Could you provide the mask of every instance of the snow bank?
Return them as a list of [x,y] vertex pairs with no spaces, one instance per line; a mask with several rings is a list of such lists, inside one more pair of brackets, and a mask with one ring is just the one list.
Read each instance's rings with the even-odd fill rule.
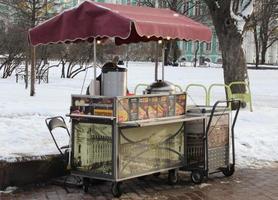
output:
[[[60,79],[60,74],[59,69],[54,68],[50,73],[50,83],[36,86],[36,97],[29,97],[29,91],[24,89],[24,84],[22,80],[16,85],[14,76],[6,80],[0,79],[0,159],[5,160],[14,161],[23,156],[37,156],[58,153],[49,134],[44,121],[46,117],[59,115],[64,116],[69,112],[70,100],[71,94],[80,94],[83,80],[85,74],[81,74],[74,79]],[[253,96],[254,112],[252,113],[247,110],[240,112],[238,122],[236,126],[236,154],[237,164],[241,167],[258,167],[269,165],[278,160],[278,124],[276,121],[278,118],[278,92],[277,88],[278,78],[278,70],[264,70],[262,71],[250,70],[249,74]],[[223,83],[223,72],[221,68],[208,68],[176,67],[166,66],[165,69],[167,80],[177,84],[184,88],[190,83],[200,83],[207,86],[213,83]],[[131,92],[138,83],[151,83],[154,79],[154,63],[129,63],[128,85]],[[202,92],[197,89],[190,90],[189,104],[203,104],[204,100]],[[216,88],[214,91],[213,100],[224,99],[225,95],[222,88]],[[61,134],[59,141],[63,143],[67,143],[67,138],[65,134]],[[92,70],[88,72],[85,87],[93,76]]]

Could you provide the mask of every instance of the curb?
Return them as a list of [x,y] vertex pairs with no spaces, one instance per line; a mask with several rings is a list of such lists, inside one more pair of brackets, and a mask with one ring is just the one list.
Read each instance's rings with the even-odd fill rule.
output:
[[32,183],[36,183],[49,180],[53,178],[67,174],[66,169],[66,165],[63,161],[61,156],[57,155],[52,155],[50,156],[45,156],[44,158],[37,160],[31,160],[15,162],[0,161],[0,189],[2,190],[9,186],[21,186]]

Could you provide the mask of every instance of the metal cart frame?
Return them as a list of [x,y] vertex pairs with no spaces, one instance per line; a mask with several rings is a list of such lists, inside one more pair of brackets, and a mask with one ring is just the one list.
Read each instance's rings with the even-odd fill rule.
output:
[[[210,113],[203,122],[203,134],[204,132],[203,138],[199,137],[196,141],[199,141],[199,145],[202,144],[203,149],[199,150],[200,162],[194,165],[190,164],[187,159],[186,165],[181,169],[187,171],[191,171],[191,178],[192,182],[198,184],[202,183],[204,177],[208,177],[211,174],[222,172],[226,176],[230,176],[234,174],[235,168],[235,152],[234,133],[234,129],[237,119],[241,104],[240,100],[230,100],[228,101],[218,101],[214,104]],[[216,159],[211,158],[211,154],[213,154],[213,149],[209,149],[209,134],[211,129],[212,121],[214,117],[218,116],[219,118],[225,115],[228,115],[230,119],[230,111],[223,110],[219,112],[217,109],[219,104],[225,104],[229,105],[230,104],[236,104],[237,106],[236,112],[234,117],[232,120],[232,124],[229,128],[227,149],[222,148],[220,154],[218,149],[218,154],[215,155]],[[215,169],[210,169],[210,163],[216,165],[218,164],[213,162],[216,162],[220,160],[223,163],[228,163],[225,167],[223,165],[219,166]],[[203,112],[196,115],[207,115]],[[190,144],[185,148],[191,148],[189,147],[195,144]],[[190,154],[187,150],[187,157]],[[232,154],[232,159],[230,159],[230,154]],[[187,145],[186,141],[185,142]],[[231,145],[230,143],[231,140]]]
[[[86,115],[74,114],[68,115],[72,118],[71,137],[71,163],[70,164],[72,167],[71,173],[74,175],[79,176],[83,178],[83,188],[86,193],[88,191],[89,183],[89,179],[94,179],[110,181],[112,182],[112,194],[116,197],[121,195],[120,185],[122,181],[127,180],[133,178],[140,177],[152,174],[157,174],[164,171],[169,171],[168,179],[170,184],[173,184],[177,182],[177,173],[178,169],[183,167],[185,163],[186,152],[184,151],[184,147],[180,148],[181,154],[170,148],[160,147],[159,144],[153,143],[148,148],[160,148],[178,154],[179,159],[173,164],[165,165],[165,167],[160,167],[162,166],[150,169],[141,173],[137,173],[130,175],[124,177],[120,175],[120,154],[119,152],[121,135],[123,130],[132,129],[136,128],[144,130],[145,127],[150,127],[157,126],[155,127],[165,126],[169,125],[169,126],[177,124],[177,128],[178,132],[173,134],[169,134],[169,138],[165,140],[167,140],[173,136],[180,134],[184,138],[184,129],[185,121],[204,120],[205,116],[193,116],[187,117],[186,115],[165,117],[161,118],[156,118],[152,119],[131,121],[123,122],[119,122],[118,115],[118,102],[122,97],[111,97],[113,100],[113,116],[106,116]],[[75,137],[76,137],[74,129],[75,125],[79,123],[106,124],[112,127],[111,139],[110,141],[112,146],[111,163],[111,172],[106,174],[100,173],[95,173],[91,171],[82,171],[77,169],[74,165],[74,155],[73,157],[74,152],[78,150],[79,147],[75,147]],[[162,96],[160,93],[155,95],[141,95],[139,96],[123,97],[129,99],[129,98],[144,97],[151,97]],[[72,95],[75,96],[82,97],[86,98],[91,96],[81,95]],[[93,97],[96,98],[111,98],[107,97],[99,96],[101,97]],[[186,110],[186,102],[184,106],[184,110]],[[186,93],[178,93],[177,95]],[[183,139],[181,143],[183,144]],[[143,147],[145,145],[140,145]]]
[[[112,193],[115,197],[119,197],[122,192],[120,186],[122,181],[133,178],[140,177],[152,174],[158,174],[164,171],[169,171],[168,178],[170,184],[174,184],[178,181],[177,173],[179,169],[186,171],[191,171],[191,178],[194,183],[201,183],[204,177],[208,177],[211,173],[223,172],[224,175],[228,176],[233,175],[235,163],[234,140],[234,129],[240,106],[240,101],[220,101],[216,102],[212,108],[210,115],[202,113],[193,115],[188,114],[180,116],[176,116],[143,120],[120,122],[117,117],[118,115],[118,102],[121,97],[113,97],[113,116],[82,115],[74,114],[68,115],[72,118],[71,137],[71,161],[70,165],[73,167],[71,171],[72,174],[83,178],[83,188],[86,193],[88,190],[90,179],[94,179],[111,181],[112,185],[111,189]],[[157,168],[151,168],[151,169],[140,173],[136,173],[126,176],[120,176],[120,154],[119,152],[121,136],[121,130],[157,126],[161,126],[169,124],[180,124],[179,132],[183,137],[183,155],[176,152],[174,153],[179,154],[180,161],[173,165],[167,165],[167,167]],[[75,124],[80,123],[97,124],[102,124],[111,126],[112,130],[110,140],[112,148],[111,155],[110,172],[106,173],[97,173],[90,171],[84,171],[76,169],[73,162],[73,155],[76,150],[75,143],[75,137],[74,128]],[[232,143],[231,147],[232,153],[232,163],[229,163],[224,169],[223,166],[215,171],[210,171],[209,166],[209,159],[208,136],[212,121],[215,116],[227,115],[228,111],[220,112],[217,109],[219,103],[236,103],[239,105],[232,123],[231,130],[229,130],[229,138],[231,136]],[[192,164],[188,162],[188,157],[190,154],[188,151],[189,145],[187,145],[186,123],[189,122],[201,123],[202,127],[201,135],[197,138],[201,146],[200,161],[196,164]],[[139,97],[152,97],[158,95],[143,95]],[[228,154],[230,154],[230,143],[228,145]],[[85,95],[77,95],[80,97],[90,97]],[[168,151],[176,151],[170,148],[169,148]],[[133,98],[137,96],[133,96],[131,97],[124,97],[127,98]],[[100,98],[110,98],[108,97],[97,97]],[[173,137],[170,134],[169,137]],[[140,147],[144,147],[144,145],[140,146]]]

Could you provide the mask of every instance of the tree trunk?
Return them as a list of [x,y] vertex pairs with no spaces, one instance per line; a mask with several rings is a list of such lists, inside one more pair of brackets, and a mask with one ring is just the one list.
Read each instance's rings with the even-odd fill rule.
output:
[[267,43],[266,45],[263,41],[262,43],[261,56],[261,64],[265,64],[266,60],[265,58],[266,58],[267,47]]
[[29,74],[28,69],[28,58],[26,55],[25,62],[25,74],[24,78],[25,84],[25,89],[29,88],[28,87],[28,78]]
[[31,77],[30,92],[30,96],[34,96],[35,94],[35,82],[36,76],[35,78],[36,74],[36,62],[35,51],[35,47],[33,46],[31,46]]
[[196,47],[194,55],[194,67],[197,67],[197,59],[198,61],[197,57],[199,49],[199,42],[196,42]]
[[[238,81],[244,81],[247,77],[247,70],[245,56],[241,45],[242,43],[241,38],[237,32],[232,33],[234,34],[224,35],[221,34],[219,38],[219,42],[221,43],[221,48],[225,49],[225,50],[222,54],[223,64],[224,76],[224,80],[225,84],[229,85],[231,82]],[[232,89],[233,93],[245,93],[245,87],[234,87],[230,89]]]
[[[222,1],[221,0],[220,9],[214,1],[205,0],[209,8],[212,18],[213,22],[218,38],[222,53],[223,66],[224,76],[224,81],[227,85],[235,81],[244,81],[247,77],[247,70],[245,57],[244,52],[242,48],[242,35],[238,31],[236,26],[233,20],[230,15],[230,0]],[[245,93],[245,89],[244,85],[239,87],[233,87],[232,90],[233,93]]]
[[259,51],[260,53],[259,48],[259,42],[258,37],[257,28],[255,25],[253,33],[254,35],[255,48],[256,52],[256,57],[255,64],[256,68],[258,68],[259,62]]
[[61,78],[65,78],[65,67],[66,63],[62,58],[61,60],[62,67],[61,74]]

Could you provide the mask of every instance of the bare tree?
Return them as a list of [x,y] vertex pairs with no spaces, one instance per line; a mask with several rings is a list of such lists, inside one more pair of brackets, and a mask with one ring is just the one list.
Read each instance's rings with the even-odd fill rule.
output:
[[10,76],[16,68],[20,65],[24,58],[23,49],[24,51],[24,46],[23,44],[24,38],[22,33],[15,31],[16,29],[13,27],[10,27],[6,28],[1,28],[0,31],[0,39],[1,37],[0,44],[0,55],[2,56],[0,66],[0,71],[2,71],[2,78],[6,78]]
[[249,23],[248,24],[248,30],[252,30],[254,38],[255,47],[256,53],[256,66],[257,68],[259,64],[264,64],[266,60],[265,57],[266,57],[266,53],[269,47],[271,47],[277,40],[278,42],[278,33],[277,35],[278,27],[278,4],[277,0],[266,0],[262,1],[260,0],[256,0],[255,3],[254,12]]
[[80,73],[86,71],[87,69],[92,68],[91,64],[93,60],[93,44],[81,43],[77,44],[61,45],[59,47],[60,53],[55,56],[59,57],[62,67],[61,78],[73,78]]
[[[12,16],[12,23],[16,23],[19,29],[26,32],[25,33],[25,38],[26,38],[25,42],[27,43],[27,33],[28,29],[34,27],[40,22],[44,20],[49,17],[50,17],[49,13],[49,9],[53,8],[56,4],[56,0],[45,0],[41,1],[35,0],[0,0],[0,4],[7,6],[8,6],[11,11],[10,15]],[[31,69],[30,96],[34,96],[35,94],[35,86],[36,72],[36,68],[35,64],[36,62],[33,58],[31,64]],[[25,57],[27,58],[34,57],[35,55],[35,50],[33,47],[29,47],[29,49],[25,51]],[[28,65],[25,66],[28,67]]]
[[277,0],[264,0],[263,2],[259,2],[260,14],[258,21],[259,21],[258,26],[259,24],[259,40],[261,44],[261,64],[264,64],[266,60],[265,58],[268,48],[272,46],[274,42],[278,41],[278,36],[276,31],[278,30],[278,4]]

